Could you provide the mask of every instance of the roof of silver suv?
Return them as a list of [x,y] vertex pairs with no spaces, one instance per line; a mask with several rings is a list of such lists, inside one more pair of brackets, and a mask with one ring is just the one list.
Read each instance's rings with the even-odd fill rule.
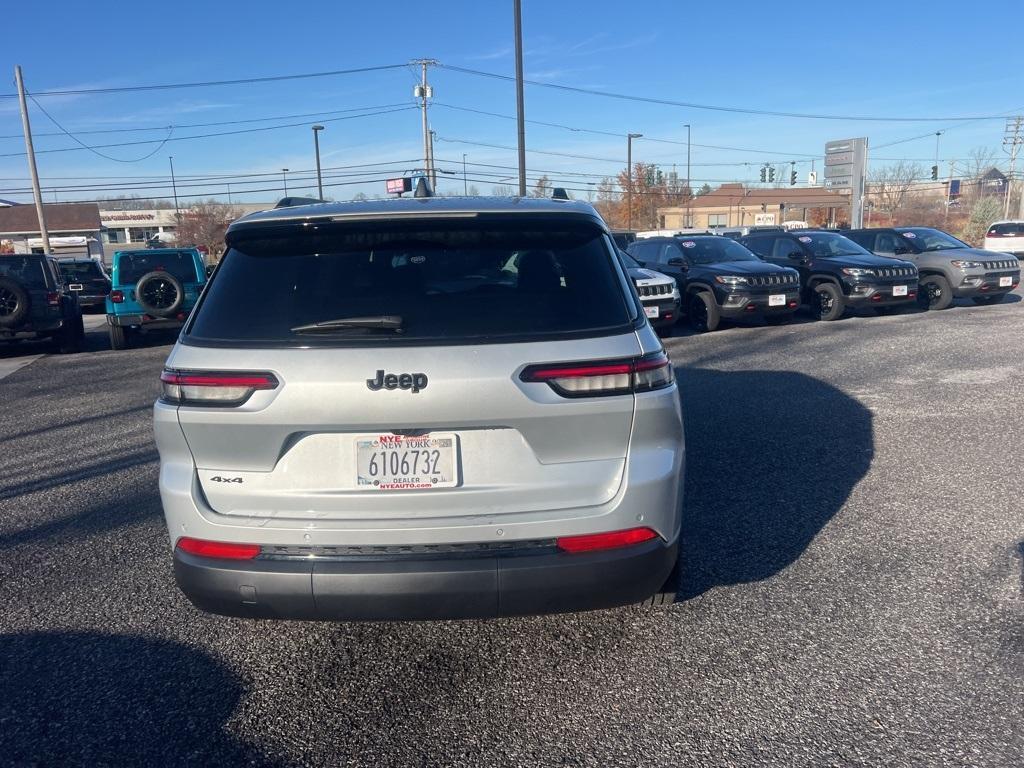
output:
[[375,219],[402,216],[433,215],[473,215],[482,213],[569,214],[587,216],[604,226],[603,220],[594,208],[586,202],[543,198],[465,196],[461,197],[400,198],[378,200],[322,203],[275,209],[251,214],[236,220],[228,231],[254,224],[291,221]]

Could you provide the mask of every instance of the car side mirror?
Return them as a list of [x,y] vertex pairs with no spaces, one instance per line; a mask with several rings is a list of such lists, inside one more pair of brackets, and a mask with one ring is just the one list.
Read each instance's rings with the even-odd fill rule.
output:
[[672,257],[666,262],[668,266],[677,267],[684,269],[686,268],[686,264],[685,260],[681,257]]

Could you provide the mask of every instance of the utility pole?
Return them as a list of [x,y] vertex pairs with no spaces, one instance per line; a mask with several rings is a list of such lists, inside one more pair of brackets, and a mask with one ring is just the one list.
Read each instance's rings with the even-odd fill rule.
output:
[[632,156],[632,142],[634,138],[641,138],[643,134],[635,133],[628,133],[627,138],[627,229],[632,230],[632,197],[633,179]]
[[435,131],[431,130],[429,132],[429,147],[430,167],[428,176],[430,182],[431,190],[436,193],[437,187],[437,170],[434,161],[434,145]]
[[525,116],[524,99],[522,27],[521,0],[514,0],[515,65],[517,112],[518,156],[519,197],[525,197],[527,193],[526,186]]
[[168,157],[170,168],[173,196],[175,207],[175,216],[177,224],[180,226],[181,220],[180,212],[176,187],[176,181],[173,163],[173,156]]
[[[1009,218],[1010,193],[1014,185],[1015,170],[1017,155],[1020,147],[1024,142],[1022,134],[1024,130],[1024,116],[1017,116],[1006,121],[1003,144],[1004,150],[1008,152],[1010,156],[1009,171],[1005,196],[1003,218]],[[1024,190],[1022,190],[1022,198],[1024,198]],[[1024,202],[1020,205],[1024,209]]]
[[463,161],[464,190],[464,195],[468,196],[468,184],[466,168],[466,162],[467,154],[463,153],[462,157]]
[[50,245],[49,236],[45,220],[45,215],[35,156],[26,99],[26,95],[22,73],[20,65],[15,66],[15,76],[19,98],[20,107],[26,150],[33,189],[35,205],[44,253],[50,253]]
[[686,123],[687,135],[687,161],[686,184],[688,193],[686,219],[686,227],[692,227],[692,207],[693,192],[691,184],[691,165],[690,161],[691,155],[691,125]]
[[287,176],[288,168],[282,168],[283,186],[284,193],[283,196],[288,198]]
[[324,130],[324,125],[317,124],[312,127],[314,137],[316,165],[318,194],[318,198],[323,201],[323,193],[321,169],[320,150],[318,137],[319,131]]
[[427,72],[428,66],[437,64],[436,60],[422,59],[415,62],[421,65],[421,81],[414,89],[414,97],[420,99],[422,123],[424,166],[424,172],[429,181],[434,179],[433,168],[433,154],[428,115],[428,101],[433,95],[432,89],[427,80]]

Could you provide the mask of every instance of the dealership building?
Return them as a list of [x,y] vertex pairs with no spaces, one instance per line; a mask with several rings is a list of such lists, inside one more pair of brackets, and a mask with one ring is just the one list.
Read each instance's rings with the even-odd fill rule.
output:
[[[176,230],[178,213],[173,209],[154,209],[150,210],[99,210],[102,227],[102,233],[105,250],[111,253],[128,244],[143,244],[158,235],[171,234]],[[272,208],[274,203],[238,203],[228,206],[242,215]],[[180,213],[185,213],[187,209],[182,208]],[[106,248],[108,244],[113,247]]]

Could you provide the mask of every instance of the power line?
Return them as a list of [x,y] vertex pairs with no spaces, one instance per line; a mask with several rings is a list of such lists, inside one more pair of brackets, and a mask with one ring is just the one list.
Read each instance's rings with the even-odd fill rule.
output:
[[[405,106],[408,102],[401,102],[393,104],[377,105],[349,109],[255,118],[212,122],[129,128],[116,128],[85,130],[75,130],[74,134],[81,135],[150,132],[157,131],[213,127],[279,120],[289,120],[308,117],[313,118],[328,115],[344,114],[369,110],[377,110]],[[61,132],[34,132],[33,137],[65,135]],[[0,135],[0,139],[22,139],[22,134]]]
[[[840,115],[788,112],[702,104],[641,96],[532,80],[523,80],[530,85],[563,91],[623,100],[702,110],[788,118],[866,122],[948,122],[1004,119],[1006,115],[965,116],[947,117],[912,117]],[[506,81],[514,81],[514,77],[439,62],[437,66],[456,72]]]
[[[279,125],[194,135],[190,136],[172,137],[161,140],[145,140],[95,145],[87,149],[102,149],[118,147],[146,145],[157,143],[162,144],[169,142],[174,142],[268,131],[294,127],[307,126],[306,122]],[[321,122],[334,122],[393,113],[417,108],[412,106],[327,119]],[[69,147],[40,150],[36,150],[36,154],[82,151],[83,147]],[[24,152],[0,154],[0,158],[7,157],[21,157],[26,156]]]
[[[35,94],[40,97],[99,94],[177,89],[262,83],[337,76],[398,69],[408,66],[404,63],[310,73],[245,78],[230,80],[206,81],[98,88],[71,89],[43,91]],[[17,94],[0,94],[0,98],[16,98]]]

